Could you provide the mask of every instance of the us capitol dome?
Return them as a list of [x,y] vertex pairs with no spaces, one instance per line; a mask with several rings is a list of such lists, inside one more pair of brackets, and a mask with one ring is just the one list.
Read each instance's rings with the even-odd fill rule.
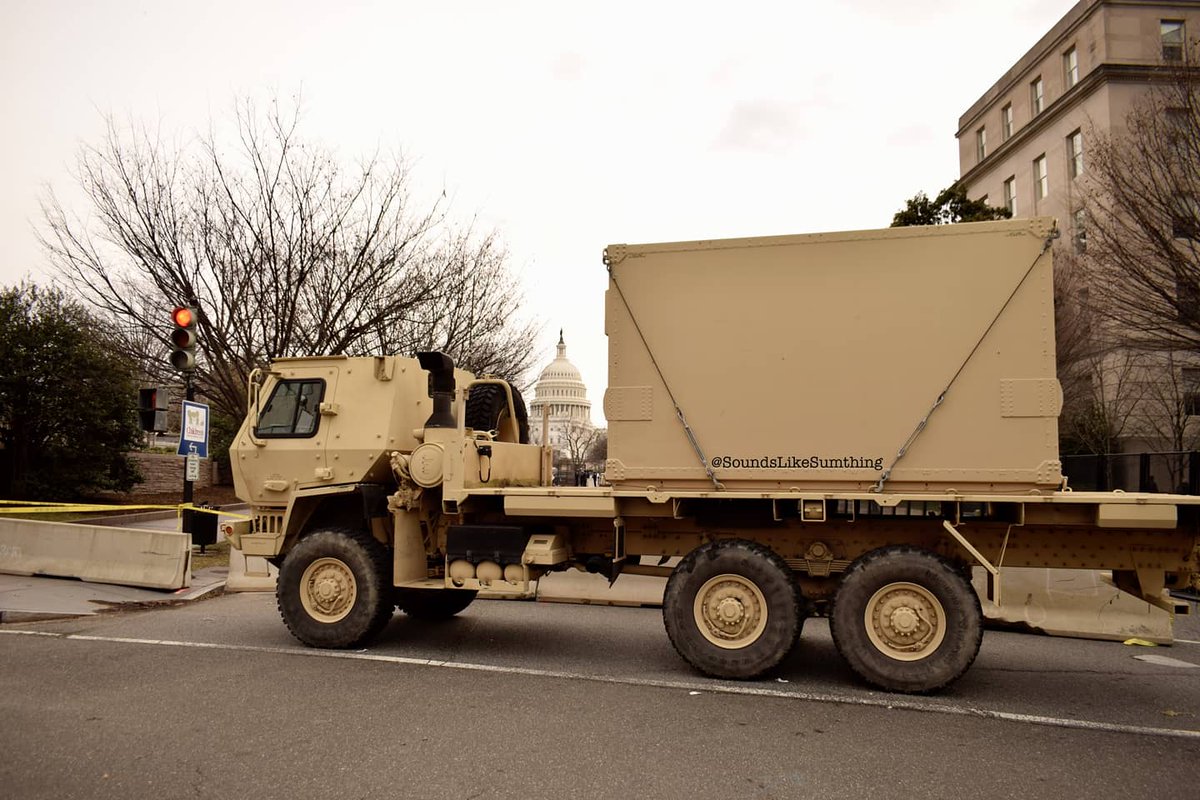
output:
[[542,424],[544,409],[549,408],[549,444],[556,448],[563,446],[566,433],[572,426],[579,426],[589,430],[594,428],[591,417],[591,404],[587,397],[586,387],[579,371],[567,358],[565,342],[561,329],[556,358],[543,369],[535,385],[534,397],[529,406],[530,435],[532,443],[542,444]]

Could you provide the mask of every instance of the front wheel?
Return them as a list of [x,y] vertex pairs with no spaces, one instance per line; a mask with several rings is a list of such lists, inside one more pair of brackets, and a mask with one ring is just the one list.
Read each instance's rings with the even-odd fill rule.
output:
[[803,619],[800,591],[789,567],[778,555],[760,544],[743,540],[719,540],[701,546],[686,556],[670,575],[664,596],[663,617],[668,636],[679,654],[694,667],[709,676],[744,680],[756,677],[777,666],[790,651],[798,637]]
[[366,532],[350,529],[332,528],[314,532],[301,539],[286,556],[280,568],[276,591],[278,607],[283,620],[293,635],[306,645],[323,648],[347,648],[359,645],[374,637],[390,619],[393,609],[389,576],[390,565],[386,549]]
[[937,691],[955,681],[973,664],[982,640],[982,612],[977,594],[949,561],[933,553],[904,545],[878,549],[859,558],[846,572],[834,600],[830,629],[837,649],[858,675],[869,683],[886,690],[912,693]]

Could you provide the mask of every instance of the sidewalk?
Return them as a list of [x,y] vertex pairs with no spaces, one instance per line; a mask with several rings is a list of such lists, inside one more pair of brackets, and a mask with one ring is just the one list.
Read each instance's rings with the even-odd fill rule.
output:
[[94,615],[112,610],[163,606],[200,599],[223,590],[228,570],[223,567],[211,567],[194,572],[191,587],[171,592],[41,576],[23,576],[0,574],[0,623],[13,623],[65,617]]

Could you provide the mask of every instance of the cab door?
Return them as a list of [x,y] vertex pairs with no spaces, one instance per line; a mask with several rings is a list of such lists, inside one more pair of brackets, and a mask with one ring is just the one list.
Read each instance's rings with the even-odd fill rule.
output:
[[296,489],[327,484],[333,477],[327,458],[330,417],[321,414],[321,403],[335,394],[338,368],[331,365],[311,370],[284,369],[273,384],[266,387],[268,391],[260,406],[251,432],[255,445],[250,452],[243,449],[240,458],[253,460],[251,464],[242,464],[252,502],[271,504],[285,504]]

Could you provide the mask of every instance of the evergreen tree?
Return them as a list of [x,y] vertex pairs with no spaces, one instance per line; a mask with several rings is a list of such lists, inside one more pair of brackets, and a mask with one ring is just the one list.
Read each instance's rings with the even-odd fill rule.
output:
[[1006,219],[1010,218],[1011,214],[1007,209],[990,206],[983,200],[968,200],[965,187],[956,182],[940,192],[933,201],[922,191],[906,202],[906,207],[894,215],[891,227],[946,224]]
[[61,291],[26,284],[12,288],[0,288],[0,498],[52,501],[74,499],[101,491],[127,491],[139,477],[124,453],[138,444],[140,432],[136,417],[136,390],[129,364],[119,357],[104,331],[81,305],[66,298]]

